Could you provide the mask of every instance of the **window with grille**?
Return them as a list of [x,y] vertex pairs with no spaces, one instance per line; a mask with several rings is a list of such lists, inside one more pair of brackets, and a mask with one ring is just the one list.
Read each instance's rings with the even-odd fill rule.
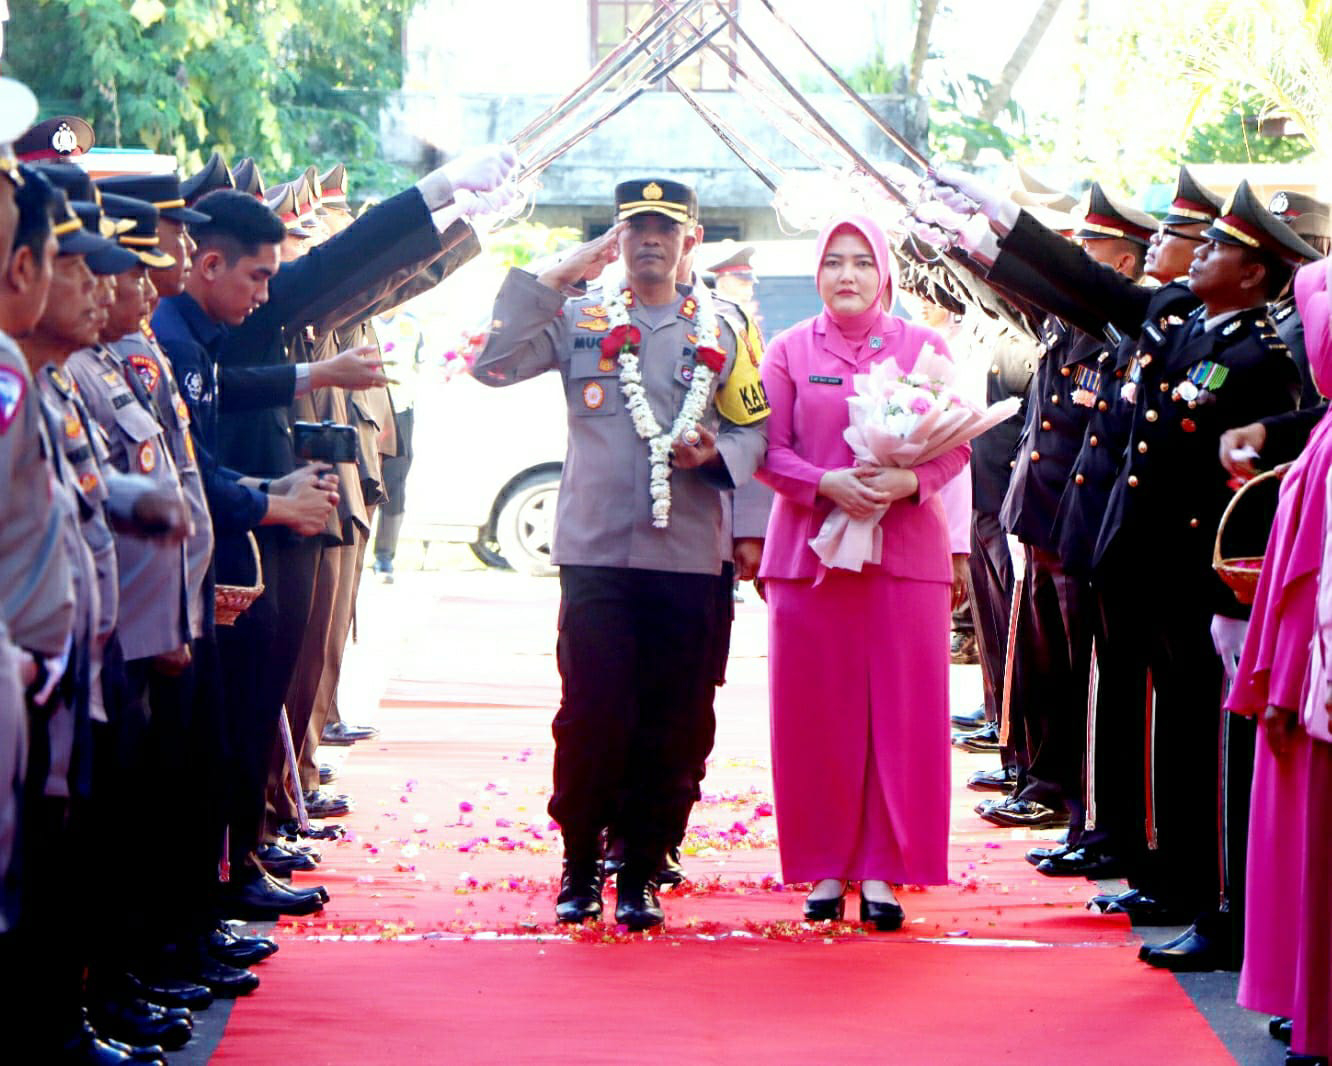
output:
[[[589,0],[590,60],[594,66],[624,40],[632,29],[642,24],[656,7],[656,3],[639,0]],[[673,72],[674,76],[685,88],[696,91],[725,90],[732,88],[734,77],[730,64],[735,58],[734,32],[728,27],[712,39],[713,49],[706,46]],[[672,30],[672,47],[663,48],[662,55],[673,54],[698,38],[694,31],[682,25],[675,25]],[[694,11],[691,20],[695,25],[708,24],[716,20],[705,17],[711,6],[704,4]],[[732,14],[738,14],[740,0],[724,0]],[[653,88],[670,89],[664,79]]]

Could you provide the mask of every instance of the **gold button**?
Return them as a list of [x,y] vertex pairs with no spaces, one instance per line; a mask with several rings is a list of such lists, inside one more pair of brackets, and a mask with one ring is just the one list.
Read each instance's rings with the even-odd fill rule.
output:
[[1075,476],[1075,482],[1077,485],[1081,485],[1085,482],[1085,477],[1080,473]]
[[1040,459],[1040,453],[1034,450],[1031,454],[1031,458],[1033,462],[1038,462]]
[[1158,421],[1159,413],[1155,410],[1148,410],[1145,414],[1146,421],[1153,422]]
[[1135,487],[1139,484],[1139,480],[1136,475],[1130,475],[1127,480],[1128,485],[1131,487]]
[[1189,401],[1188,404],[1189,409],[1196,409],[1197,405],[1197,401]]
[[1150,353],[1141,355],[1139,361],[1140,365],[1145,367],[1150,365],[1153,361],[1153,357]]
[[1148,445],[1146,441],[1141,441],[1138,445],[1138,452],[1141,454],[1146,454],[1148,450]]
[[1199,520],[1196,518],[1192,518],[1189,523],[1191,528],[1199,528]]
[[1160,386],[1160,391],[1164,393],[1169,391],[1170,387],[1168,383],[1162,382]]
[[1098,446],[1099,442],[1097,435],[1092,435],[1089,439],[1090,446],[1094,447]]
[[1010,463],[1010,469],[1012,469],[1016,467],[1016,460],[1011,460]]
[[1108,403],[1103,400],[1099,401],[1097,406],[1100,411],[1104,411],[1108,409]]
[[1059,405],[1060,401],[1060,397],[1056,394],[1051,396],[1051,401],[1053,405]]
[[1061,367],[1061,374],[1066,377],[1070,376],[1071,372],[1071,368],[1067,367]]
[[1000,367],[997,363],[992,365],[991,370],[992,373],[996,374],[996,375],[1000,373]]
[[1041,424],[1042,430],[1046,431],[1050,431],[1052,428],[1052,423],[1048,420],[1043,420]]

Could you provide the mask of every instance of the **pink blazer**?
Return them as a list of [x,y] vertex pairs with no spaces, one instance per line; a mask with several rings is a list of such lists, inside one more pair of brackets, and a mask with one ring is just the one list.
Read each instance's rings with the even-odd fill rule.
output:
[[[816,493],[819,480],[826,471],[851,466],[856,460],[841,434],[849,422],[847,398],[854,393],[853,376],[891,354],[909,372],[926,341],[942,354],[949,354],[945,340],[933,330],[884,313],[878,331],[885,341],[877,351],[866,345],[859,360],[824,313],[779,335],[766,350],[761,373],[770,404],[767,458],[756,476],[776,491],[759,575],[769,579],[812,579],[817,575],[818,559],[808,544],[834,505]],[[882,569],[895,576],[943,582],[952,582],[948,521],[938,491],[966,466],[971,448],[965,445],[913,469],[921,482],[917,499],[893,502],[881,522],[884,537]]]

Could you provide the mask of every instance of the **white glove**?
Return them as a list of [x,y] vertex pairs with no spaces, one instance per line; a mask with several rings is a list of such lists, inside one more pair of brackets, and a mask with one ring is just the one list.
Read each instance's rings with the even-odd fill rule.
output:
[[1215,615],[1211,624],[1211,633],[1215,649],[1222,660],[1227,678],[1233,684],[1237,673],[1239,660],[1241,656],[1248,627],[1248,621]]
[[[974,256],[992,264],[997,257],[999,250],[997,240],[991,228],[990,220],[983,214],[961,214],[940,201],[926,201],[918,204],[913,216],[912,232],[933,247],[950,247],[955,244],[963,248]],[[931,230],[937,231],[933,240],[930,235]]]
[[443,233],[456,221],[461,218],[471,219],[485,215],[498,215],[511,204],[520,198],[521,194],[514,183],[507,182],[495,190],[483,194],[462,189],[458,190],[452,202],[444,207],[432,212],[432,219],[438,232]]
[[956,167],[945,166],[935,171],[930,190],[932,196],[953,210],[965,214],[971,214],[978,210],[988,218],[999,223],[1005,231],[1011,229],[1021,210],[1004,191]]
[[415,184],[423,196],[429,209],[433,212],[445,207],[460,190],[485,192],[497,188],[506,180],[517,164],[517,155],[511,147],[506,145],[490,145],[479,148],[467,150],[421,179]]

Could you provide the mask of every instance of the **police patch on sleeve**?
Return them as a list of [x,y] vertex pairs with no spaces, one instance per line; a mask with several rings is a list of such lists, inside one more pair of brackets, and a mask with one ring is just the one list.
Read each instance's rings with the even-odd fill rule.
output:
[[26,390],[26,381],[21,373],[6,367],[0,367],[0,435],[6,433],[16,416]]
[[150,394],[154,391],[160,377],[160,368],[155,359],[145,354],[133,354],[127,359]]
[[186,373],[183,380],[184,387],[187,394],[191,400],[197,403],[201,400],[203,392],[203,384],[201,375],[198,371],[192,370]]

